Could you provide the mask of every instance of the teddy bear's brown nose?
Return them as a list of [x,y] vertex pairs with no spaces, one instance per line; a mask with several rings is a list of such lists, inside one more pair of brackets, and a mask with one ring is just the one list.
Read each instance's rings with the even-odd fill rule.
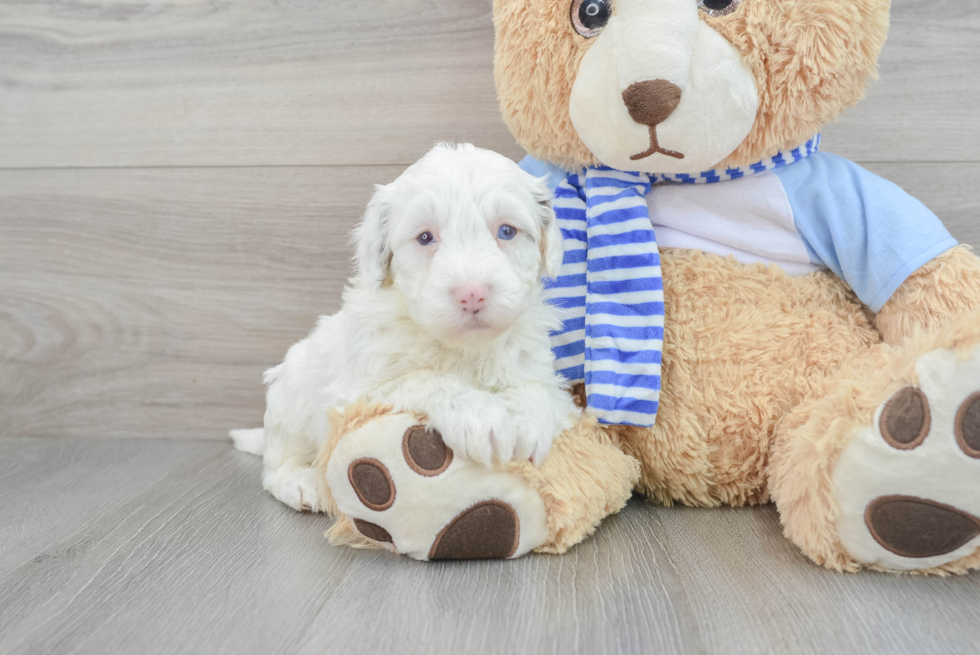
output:
[[660,79],[632,83],[622,94],[624,102],[632,119],[638,123],[646,125],[656,125],[667,119],[680,102],[682,91],[680,87],[666,80]]

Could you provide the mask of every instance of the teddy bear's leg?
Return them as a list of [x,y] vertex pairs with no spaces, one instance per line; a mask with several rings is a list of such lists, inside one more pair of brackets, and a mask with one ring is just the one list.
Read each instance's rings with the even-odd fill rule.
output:
[[776,503],[788,537],[816,562],[833,569],[853,571],[865,566],[889,571],[960,572],[980,567],[980,312],[962,314],[932,333],[920,333],[897,347],[879,345],[846,365],[837,379],[829,379],[811,390],[810,398],[781,420],[776,429],[769,467],[770,494]]
[[357,403],[332,417],[332,436],[316,463],[331,496],[323,502],[339,519],[328,535],[333,543],[364,547],[384,547],[420,560],[518,557],[530,551],[561,553],[588,536],[605,516],[618,511],[625,504],[639,476],[639,463],[621,451],[591,419],[584,419],[556,440],[550,454],[539,469],[526,462],[516,462],[490,470],[453,454],[438,433],[426,430],[423,420],[410,413],[395,413],[381,406]]
[[746,505],[770,502],[767,483],[771,442],[777,420],[804,402],[809,390],[836,376],[843,363],[881,343],[864,307],[840,279],[825,271],[792,278],[777,267],[745,266],[730,258],[665,248],[662,252],[666,316],[660,406],[654,428],[610,427],[626,451],[642,462],[642,477],[637,490],[658,503],[701,506]]
[[973,254],[968,246],[957,246],[942,254],[913,273],[895,292],[875,317],[875,323],[885,343],[898,344],[910,337],[917,331],[932,331],[945,324],[958,314],[980,308],[980,258]]

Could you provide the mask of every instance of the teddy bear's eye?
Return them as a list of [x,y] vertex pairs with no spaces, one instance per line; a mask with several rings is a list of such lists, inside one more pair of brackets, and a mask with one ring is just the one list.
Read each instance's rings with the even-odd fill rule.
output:
[[612,13],[611,0],[573,0],[571,7],[571,21],[576,31],[583,37],[592,38],[599,34],[608,21]]
[[708,16],[715,17],[727,15],[735,11],[738,7],[741,0],[698,0],[698,6],[700,10]]

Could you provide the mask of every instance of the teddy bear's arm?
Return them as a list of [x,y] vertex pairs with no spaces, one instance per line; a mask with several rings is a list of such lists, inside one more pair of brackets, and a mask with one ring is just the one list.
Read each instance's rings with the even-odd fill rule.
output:
[[876,316],[876,325],[886,343],[899,344],[919,329],[931,331],[943,325],[956,315],[980,307],[980,261],[967,247],[959,246],[937,217],[920,202],[895,185],[843,158],[824,153],[818,154],[777,171],[792,206],[797,227],[815,258],[844,279]]
[[847,283],[863,303],[877,313],[911,274],[957,244],[938,217],[923,204],[896,185],[839,156],[818,152],[800,161],[774,170],[783,186],[792,211],[794,223],[807,248],[812,262],[827,267]]
[[968,246],[958,246],[940,255],[920,268],[905,280],[876,316],[876,325],[886,343],[895,344],[901,343],[919,329],[930,332],[944,325],[954,316],[980,307],[980,258],[973,254]]

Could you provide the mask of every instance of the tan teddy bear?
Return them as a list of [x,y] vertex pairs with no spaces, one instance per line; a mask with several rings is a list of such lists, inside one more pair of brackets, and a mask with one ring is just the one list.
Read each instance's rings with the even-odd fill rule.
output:
[[776,503],[787,537],[814,561],[829,568],[961,573],[980,565],[980,259],[954,241],[929,210],[894,186],[847,161],[819,151],[819,129],[861,98],[887,32],[889,2],[879,0],[494,0],[497,87],[504,119],[530,157],[524,169],[550,177],[556,190],[555,208],[566,239],[565,268],[551,289],[553,301],[582,309],[554,339],[557,366],[578,388],[586,412],[580,425],[562,436],[540,470],[521,462],[491,472],[453,457],[420,416],[393,413],[382,407],[359,404],[334,417],[334,431],[319,461],[333,496],[328,505],[342,515],[333,539],[363,545],[380,543],[418,558],[515,557],[531,550],[563,552],[624,504],[632,488],[656,502],[706,506]]

